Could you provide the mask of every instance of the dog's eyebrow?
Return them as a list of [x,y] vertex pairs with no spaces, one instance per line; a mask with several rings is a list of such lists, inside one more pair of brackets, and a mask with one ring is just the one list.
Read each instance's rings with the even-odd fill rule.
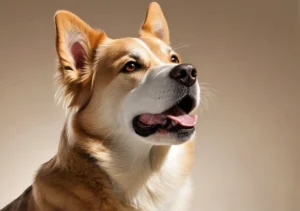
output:
[[171,53],[173,50],[171,47],[167,46],[163,46],[162,45],[161,50],[163,53],[171,54]]
[[129,57],[133,58],[134,60],[139,61],[141,60],[141,56],[137,54],[132,53],[128,55],[130,56]]

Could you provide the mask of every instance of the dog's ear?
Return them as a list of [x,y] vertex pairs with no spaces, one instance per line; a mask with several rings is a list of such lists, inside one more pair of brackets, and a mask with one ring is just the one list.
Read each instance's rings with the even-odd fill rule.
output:
[[159,4],[155,2],[153,2],[149,5],[145,20],[142,26],[141,25],[140,34],[142,36],[154,36],[160,39],[166,43],[169,44],[169,31],[167,23],[161,8]]
[[89,97],[90,88],[93,72],[93,63],[97,47],[106,37],[105,33],[99,30],[95,30],[71,12],[65,11],[59,11],[55,14],[56,38],[56,48],[59,60],[59,69],[57,75],[57,77],[60,87],[58,91],[59,96],[59,100],[63,100],[67,107],[71,107],[76,106],[80,108]]

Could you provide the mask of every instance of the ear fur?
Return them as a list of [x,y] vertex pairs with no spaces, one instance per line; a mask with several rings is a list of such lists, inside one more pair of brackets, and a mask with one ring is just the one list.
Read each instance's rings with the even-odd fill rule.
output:
[[149,6],[147,12],[145,20],[142,26],[141,25],[140,34],[142,36],[153,36],[158,38],[168,44],[170,43],[169,38],[169,31],[166,19],[165,18],[161,8],[159,4],[155,2],[151,2]]
[[92,66],[96,50],[99,44],[106,38],[106,34],[102,31],[93,29],[78,17],[70,12],[61,10],[56,12],[55,16],[56,36],[56,48],[59,61],[59,66],[57,74],[57,78],[60,88],[58,89],[57,96],[59,97],[59,101],[62,100],[67,107],[76,107],[80,109],[86,102],[89,99],[91,90],[91,83],[93,72],[93,68]]

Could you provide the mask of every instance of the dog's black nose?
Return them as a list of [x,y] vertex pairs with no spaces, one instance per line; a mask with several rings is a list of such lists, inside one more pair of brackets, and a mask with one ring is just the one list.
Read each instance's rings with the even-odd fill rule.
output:
[[181,84],[187,87],[190,87],[195,84],[197,75],[197,71],[193,65],[189,64],[179,64],[172,69],[170,73],[170,77],[174,79],[180,83]]

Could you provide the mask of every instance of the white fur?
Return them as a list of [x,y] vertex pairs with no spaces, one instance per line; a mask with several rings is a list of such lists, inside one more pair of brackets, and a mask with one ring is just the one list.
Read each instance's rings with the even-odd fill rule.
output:
[[191,203],[192,195],[192,182],[191,178],[188,178],[185,183],[180,189],[175,192],[175,195],[169,205],[165,205],[167,206],[161,211],[188,211],[191,206],[190,203]]
[[[188,203],[191,196],[191,185],[189,181],[182,184],[182,174],[184,166],[182,164],[182,158],[186,156],[187,151],[180,145],[176,145],[172,146],[168,154],[165,162],[159,172],[151,172],[152,170],[150,164],[149,156],[152,146],[138,140],[131,140],[126,137],[122,137],[122,139],[115,140],[110,152],[111,156],[108,162],[101,162],[101,157],[97,158],[102,168],[104,167],[115,183],[115,192],[119,194],[122,198],[138,210],[141,211],[174,211],[187,211]],[[178,206],[173,206],[175,201]],[[123,141],[126,141],[126,145]]]

